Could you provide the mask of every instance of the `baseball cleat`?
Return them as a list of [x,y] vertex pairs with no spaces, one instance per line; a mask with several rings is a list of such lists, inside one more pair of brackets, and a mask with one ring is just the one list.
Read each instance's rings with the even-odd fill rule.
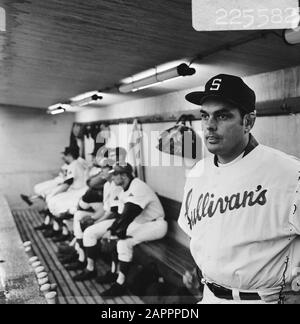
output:
[[47,230],[51,230],[52,226],[51,225],[41,224],[40,226],[34,227],[34,230],[38,231]]
[[97,272],[96,270],[92,271],[90,271],[86,269],[84,271],[77,275],[73,277],[73,280],[76,281],[82,281],[91,280],[97,277]]
[[34,205],[33,204],[31,201],[29,196],[22,194],[20,195],[22,200],[30,206]]
[[70,235],[66,235],[60,234],[60,235],[54,238],[53,237],[53,242],[56,243],[65,242],[70,240],[71,238],[71,236]]
[[63,258],[67,256],[74,255],[72,254],[77,253],[76,249],[72,247],[67,247],[69,248],[62,249],[58,249],[57,255],[59,256],[57,257]]
[[96,282],[99,284],[107,284],[112,283],[116,281],[118,277],[118,274],[117,273],[113,273],[110,271],[108,271],[104,276],[100,276],[96,278]]
[[61,220],[70,220],[74,218],[74,215],[67,212],[67,213],[62,214],[60,217]]
[[64,253],[68,254],[69,253],[73,250],[74,250],[74,247],[69,244],[71,243],[63,242],[62,243],[58,245],[57,250],[59,254],[64,254]]
[[58,236],[61,235],[61,231],[55,231],[52,229],[50,230],[48,230],[43,233],[44,237],[47,238],[53,238]]
[[125,285],[121,285],[117,283],[115,283],[107,290],[105,291],[100,295],[104,298],[111,298],[121,296],[125,294],[126,293],[126,289]]
[[66,255],[62,257],[59,257],[60,262],[63,264],[70,264],[75,262],[78,261],[79,255],[76,253],[71,254],[73,255],[66,256]]
[[77,260],[76,262],[66,265],[65,268],[68,271],[82,270],[85,269],[86,265],[87,265],[86,262],[81,262]]

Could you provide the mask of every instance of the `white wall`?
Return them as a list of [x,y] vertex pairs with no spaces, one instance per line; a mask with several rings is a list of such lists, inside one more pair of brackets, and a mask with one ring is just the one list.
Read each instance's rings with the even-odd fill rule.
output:
[[272,147],[281,150],[286,153],[291,154],[299,158],[300,158],[300,113],[295,115],[281,116],[266,117],[262,117],[258,118],[253,130],[253,133],[259,141],[261,143]]
[[0,192],[5,195],[9,202],[10,206],[14,208],[22,206],[19,196],[20,193],[32,193],[32,188],[36,183],[47,180],[53,177],[61,165],[60,152],[69,144],[69,140],[72,124],[74,121],[74,114],[67,114],[56,116],[47,115],[43,110],[23,108],[0,108]]

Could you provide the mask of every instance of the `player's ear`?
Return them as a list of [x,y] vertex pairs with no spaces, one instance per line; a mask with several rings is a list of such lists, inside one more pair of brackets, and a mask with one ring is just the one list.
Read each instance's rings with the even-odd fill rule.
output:
[[256,113],[254,112],[252,113],[246,114],[244,117],[243,124],[244,122],[245,133],[249,133],[252,129],[255,123],[256,119]]

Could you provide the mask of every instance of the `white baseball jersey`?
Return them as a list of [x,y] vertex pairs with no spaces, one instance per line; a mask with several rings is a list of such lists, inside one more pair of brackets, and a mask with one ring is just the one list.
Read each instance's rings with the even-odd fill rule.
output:
[[59,184],[64,182],[67,176],[68,170],[68,164],[64,163],[66,164],[63,164],[58,175],[55,179],[55,181]]
[[293,268],[300,265],[300,161],[281,152],[265,146],[259,145],[245,157],[222,167],[217,167],[212,156],[198,163],[191,171],[186,181],[185,192],[180,216],[178,221],[180,226],[191,238],[190,246],[192,255],[206,279],[228,288],[244,290],[279,292],[284,281],[291,283]]
[[118,207],[119,205],[119,199],[118,197],[123,190],[124,189],[120,186],[117,186],[113,181],[111,182],[107,181],[104,185],[103,192],[103,207],[105,211],[111,211],[109,210],[113,207]]
[[90,168],[89,167],[88,174],[88,178],[98,175],[101,171],[101,168],[100,168],[93,166]]
[[67,178],[66,176],[65,181],[70,180],[68,179],[73,179],[73,182],[69,189],[70,190],[75,190],[83,188],[85,185],[85,169],[82,164],[81,161],[75,160],[74,161],[73,160],[69,166],[68,164]]
[[119,213],[121,214],[123,210],[126,203],[130,202],[139,206],[144,210],[142,212],[135,220],[136,223],[145,223],[153,221],[159,218],[164,218],[164,211],[162,206],[157,196],[153,190],[144,182],[137,178],[132,180],[132,181],[127,191],[121,192],[119,196],[120,203],[119,208]]

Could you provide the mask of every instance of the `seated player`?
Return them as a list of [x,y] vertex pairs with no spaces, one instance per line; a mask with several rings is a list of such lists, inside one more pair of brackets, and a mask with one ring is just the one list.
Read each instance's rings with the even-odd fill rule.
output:
[[77,205],[80,198],[86,190],[85,179],[85,170],[82,163],[79,160],[78,162],[79,152],[78,148],[72,147],[66,149],[65,154],[67,161],[69,164],[67,177],[64,183],[58,189],[55,196],[47,200],[49,212],[48,216],[52,216],[53,224],[53,230],[49,231],[45,236],[48,237],[52,237],[61,234],[60,223],[59,217],[69,211],[74,205]]
[[[87,215],[87,212],[79,211],[74,215],[74,233],[77,242],[76,247],[78,254],[78,259],[75,263],[71,264],[66,267],[67,270],[78,270],[83,269],[87,266],[87,271],[78,276],[74,277],[75,280],[81,280],[84,274],[84,279],[90,279],[97,276],[95,268],[95,261],[97,254],[97,240],[99,239],[93,240],[96,245],[89,248],[84,248],[83,241],[84,234],[89,236],[87,237],[93,237],[99,233],[105,232],[107,228],[113,223],[117,213],[118,207],[118,200],[116,199],[123,189],[119,186],[116,186],[112,179],[113,175],[109,172],[112,168],[112,161],[108,159],[104,159],[101,161],[102,169],[102,176],[107,180],[104,186],[103,193],[103,205],[95,212]],[[85,229],[84,233],[83,223],[89,220],[89,227]],[[93,226],[92,223],[96,223]]]
[[46,199],[47,195],[49,195],[55,188],[63,183],[66,177],[68,168],[68,165],[65,158],[64,152],[62,152],[62,159],[64,162],[57,177],[51,180],[46,181],[38,184],[34,186],[34,195],[30,196],[22,194],[21,195],[22,200],[26,202],[29,206],[32,206],[35,200],[40,199]]
[[[79,190],[83,195],[80,200],[78,204],[78,195],[73,196],[76,197],[73,201],[74,203],[66,213],[60,215],[59,218],[63,230],[63,234],[59,235],[58,237],[54,238],[54,242],[61,242],[66,241],[72,236],[69,233],[69,226],[68,221],[72,219],[79,207],[78,206],[82,200],[82,198],[87,196],[89,189],[88,185],[90,180],[98,176],[101,172],[101,166],[97,163],[96,156],[96,151],[91,153],[91,160],[89,164],[86,164],[85,160],[79,158],[79,161],[83,166],[86,170],[86,176],[85,174],[86,182],[86,186]],[[100,202],[98,197],[98,202],[94,199],[93,203],[90,204],[88,211],[94,211],[100,207]],[[72,247],[75,243],[75,240],[70,243]]]
[[[133,170],[130,164],[122,165],[116,164],[112,172],[114,176],[113,180],[117,186],[121,186],[123,190],[118,197],[119,211],[119,217],[115,220],[110,220],[110,226],[107,222],[106,232],[104,227],[101,232],[94,231],[90,228],[84,232],[83,242],[86,249],[95,249],[96,239],[109,240],[117,240],[116,250],[113,256],[112,266],[111,270],[103,277],[96,278],[98,283],[114,283],[111,288],[102,294],[103,297],[111,297],[121,295],[126,291],[126,279],[133,256],[133,250],[135,246],[143,242],[161,239],[166,235],[168,226],[164,218],[164,211],[158,197],[148,185],[139,179],[133,177]],[[90,256],[92,260],[95,256],[95,251],[90,250]],[[84,270],[87,274],[89,269]],[[79,279],[85,280],[84,276]]]
[[126,290],[126,280],[129,270],[130,264],[133,258],[133,251],[135,246],[143,242],[147,242],[161,239],[166,235],[168,227],[165,217],[163,208],[155,192],[144,182],[137,178],[134,178],[132,174],[133,171],[131,166],[128,164],[125,166],[116,165],[114,168],[114,180],[116,184],[122,186],[124,190],[119,196],[121,211],[121,216],[116,220],[103,237],[104,240],[118,238],[115,254],[113,255],[112,270],[103,277],[99,277],[97,280],[98,283],[106,283],[113,282],[112,287],[100,295],[106,298],[123,295]]
[[[73,165],[70,162],[69,158],[67,157],[69,154],[70,148],[66,147],[64,152],[62,152],[63,156],[63,160],[65,161],[64,173],[62,181],[58,184],[45,193],[44,199],[47,205],[50,200],[57,195],[65,191],[66,190],[66,186],[65,182],[68,178],[69,171],[69,168],[73,169]],[[47,206],[47,208],[41,211],[40,213],[44,214],[45,218],[44,223],[39,226],[35,227],[35,230],[50,230],[52,227],[51,223],[52,221],[52,216],[48,208]],[[79,149],[75,148],[74,149],[75,152]],[[80,167],[84,164],[80,163],[79,165]]]

